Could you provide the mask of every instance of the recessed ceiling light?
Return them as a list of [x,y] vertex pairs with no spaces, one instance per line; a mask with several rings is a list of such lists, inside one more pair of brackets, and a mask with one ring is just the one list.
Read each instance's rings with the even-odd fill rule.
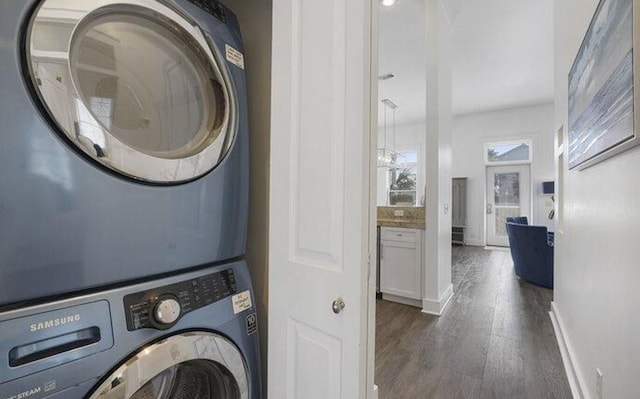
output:
[[396,4],[397,0],[381,0],[381,3],[383,6],[390,7]]

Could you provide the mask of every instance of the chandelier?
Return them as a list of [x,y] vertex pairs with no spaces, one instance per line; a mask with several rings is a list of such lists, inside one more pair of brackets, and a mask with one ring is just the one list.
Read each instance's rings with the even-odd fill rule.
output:
[[[396,135],[396,128],[395,113],[398,106],[389,99],[388,98],[380,100],[384,106],[384,125],[383,129],[384,133],[384,139],[383,146],[378,148],[377,152],[378,162],[378,168],[403,168],[406,163],[405,157],[399,153],[395,151]],[[387,147],[387,110],[391,108],[392,117],[393,148]]]

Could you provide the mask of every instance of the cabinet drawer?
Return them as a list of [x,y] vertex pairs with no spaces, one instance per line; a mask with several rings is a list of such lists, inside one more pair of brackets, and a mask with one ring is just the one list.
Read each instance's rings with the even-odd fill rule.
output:
[[418,243],[419,242],[420,230],[415,229],[399,228],[395,228],[381,227],[381,240],[388,241],[398,241]]

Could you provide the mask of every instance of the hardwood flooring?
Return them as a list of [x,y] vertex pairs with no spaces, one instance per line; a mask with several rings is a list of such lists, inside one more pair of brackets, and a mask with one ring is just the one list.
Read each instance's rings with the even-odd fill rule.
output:
[[490,399],[571,399],[571,394],[548,313],[554,291],[532,285],[516,277],[509,252],[485,250],[479,247],[454,247],[452,273],[454,296],[443,315],[438,317],[421,313],[420,309],[381,300],[377,301],[376,340],[376,383],[379,387],[379,399],[448,399],[467,398]]

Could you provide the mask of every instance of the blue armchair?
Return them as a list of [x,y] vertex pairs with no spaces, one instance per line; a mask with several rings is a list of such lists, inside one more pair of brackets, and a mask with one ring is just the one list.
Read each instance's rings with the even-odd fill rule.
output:
[[506,222],[512,222],[514,223],[528,225],[528,218],[525,216],[519,216],[517,217],[508,217],[506,218]]
[[547,228],[543,226],[535,226],[511,222],[507,222],[506,225],[512,257],[516,274],[521,278],[534,284],[549,288],[553,288],[553,277],[554,273],[553,268],[553,241],[547,232]]

